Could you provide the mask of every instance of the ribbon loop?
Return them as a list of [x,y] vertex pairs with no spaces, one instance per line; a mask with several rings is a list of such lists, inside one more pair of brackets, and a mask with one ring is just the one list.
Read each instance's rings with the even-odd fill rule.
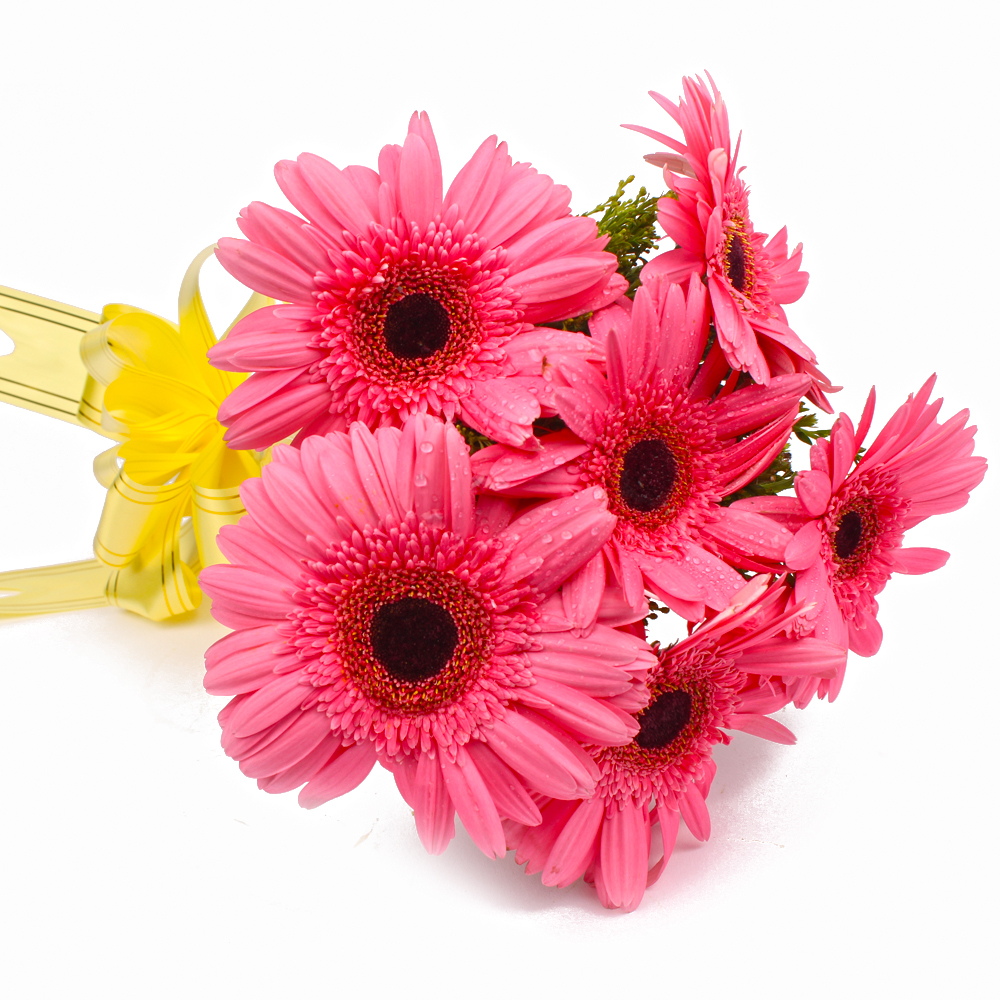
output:
[[[246,376],[211,368],[205,353],[216,341],[199,292],[199,271],[215,247],[209,247],[195,258],[184,277],[179,296],[179,323],[174,323],[146,311],[119,303],[106,306],[101,316],[0,287],[0,325],[15,340],[15,354],[0,359],[0,399],[72,421],[120,442],[94,459],[95,477],[109,489],[94,541],[95,560],[0,575],[0,591],[14,592],[0,599],[0,615],[28,614],[113,604],[158,621],[195,609],[202,600],[196,577],[202,567],[225,561],[215,539],[222,525],[236,523],[245,511],[238,492],[242,481],[258,474],[267,455],[228,449],[217,415],[221,402]],[[272,301],[254,294],[238,318]]]

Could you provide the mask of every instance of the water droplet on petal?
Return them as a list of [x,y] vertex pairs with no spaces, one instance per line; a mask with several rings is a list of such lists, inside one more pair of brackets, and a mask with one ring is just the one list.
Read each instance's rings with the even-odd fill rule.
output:
[[563,530],[561,533],[561,537],[565,540],[569,540],[573,538],[573,533],[568,530]]
[[414,485],[420,488],[425,487],[428,481],[426,476],[422,473],[417,473],[414,477]]
[[544,544],[548,544],[552,542],[552,536],[547,533],[540,537],[542,538],[539,540]]
[[429,454],[433,452],[434,448],[433,444],[429,441],[424,440],[420,445],[419,448],[422,453]]

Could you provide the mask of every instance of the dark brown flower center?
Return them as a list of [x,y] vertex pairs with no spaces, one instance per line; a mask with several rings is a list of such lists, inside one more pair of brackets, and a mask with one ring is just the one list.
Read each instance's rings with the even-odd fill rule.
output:
[[446,666],[453,656],[459,637],[455,621],[447,609],[425,598],[409,597],[381,605],[373,615],[370,628],[371,647],[375,657],[391,676],[399,680],[415,683],[434,677]]
[[834,545],[838,558],[842,560],[850,559],[857,550],[863,536],[863,519],[858,511],[852,510],[845,513],[841,518],[834,537]]
[[409,294],[388,306],[383,327],[386,346],[395,357],[410,359],[430,357],[446,345],[451,331],[451,322],[448,312],[438,300],[427,294],[418,292]]
[[626,454],[622,466],[619,487],[622,499],[633,510],[641,512],[651,512],[662,506],[673,488],[677,474],[677,461],[665,442],[659,439],[647,439],[634,444]]
[[640,725],[640,731],[634,738],[634,743],[645,750],[664,748],[679,735],[690,720],[692,712],[692,698],[688,692],[681,690],[671,690],[663,693],[656,697],[637,719]]
[[745,293],[747,278],[747,267],[746,250],[741,234],[735,234],[729,243],[726,253],[726,268],[727,276],[732,286],[741,293]]

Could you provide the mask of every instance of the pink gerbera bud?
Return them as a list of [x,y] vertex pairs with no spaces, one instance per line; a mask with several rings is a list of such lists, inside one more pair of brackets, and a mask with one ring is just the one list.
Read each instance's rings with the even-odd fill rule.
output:
[[219,410],[232,448],[263,448],[298,431],[298,438],[345,428],[356,419],[371,427],[400,424],[409,413],[425,412],[458,418],[492,439],[521,445],[532,438],[532,423],[539,415],[539,371],[518,368],[518,337],[532,334],[533,323],[568,318],[610,302],[626,285],[593,220],[569,215],[570,191],[525,163],[514,163],[496,136],[486,139],[445,192],[436,142],[427,115],[413,114],[404,146],[388,145],[380,152],[378,172],[355,165],[341,170],[312,153],[276,165],[276,177],[283,192],[305,218],[254,201],[238,221],[248,240],[220,239],[217,255],[223,266],[252,289],[287,303],[258,310],[245,318],[209,355],[214,365],[227,370],[255,372]]
[[[601,489],[520,511],[503,499],[475,508],[467,448],[455,427],[419,414],[399,428],[352,425],[350,432],[310,437],[297,449],[280,446],[260,479],[247,481],[240,492],[248,512],[238,525],[223,529],[218,543],[231,564],[209,567],[200,577],[218,620],[236,630],[208,650],[206,684],[209,693],[235,695],[220,715],[225,751],[269,793],[303,786],[298,801],[311,808],[355,788],[378,761],[393,772],[427,850],[441,852],[453,836],[456,811],[475,842],[490,856],[505,853],[501,817],[532,825],[541,818],[524,785],[559,799],[591,794],[598,771],[580,743],[626,744],[638,727],[629,714],[645,703],[644,675],[655,658],[644,641],[597,621],[586,636],[572,632],[558,588],[600,549],[615,526]],[[603,615],[616,626],[623,617],[611,594]]]
[[[788,638],[779,634],[804,611],[802,606],[787,608],[787,587],[780,581],[768,587],[766,578],[758,575],[735,596],[731,605],[678,644],[660,651],[657,665],[648,675],[649,704],[635,715],[640,729],[630,743],[612,748],[587,748],[602,772],[592,799],[566,803],[535,795],[543,821],[533,828],[512,822],[506,824],[508,842],[529,874],[540,870],[546,885],[567,886],[582,875],[594,885],[604,906],[634,910],[648,886],[657,880],[670,856],[682,817],[696,838],[707,841],[711,825],[705,801],[716,769],[711,755],[714,744],[730,741],[726,730],[738,730],[785,745],[796,742],[792,732],[769,716],[790,701],[781,677],[832,677],[846,659],[845,649],[816,638]],[[651,833],[658,821],[662,835],[663,857],[650,869]]]
[[626,299],[594,315],[590,323],[594,338],[606,343],[607,377],[591,365],[578,367],[570,387],[554,389],[567,429],[543,437],[540,451],[531,453],[498,444],[481,450],[473,456],[473,470],[484,489],[516,497],[570,496],[599,486],[609,494],[609,509],[618,519],[613,533],[601,552],[566,587],[580,596],[578,624],[585,627],[592,620],[605,579],[615,579],[634,608],[643,606],[646,589],[687,620],[701,620],[706,608],[723,609],[744,581],[733,565],[757,571],[779,567],[791,533],[760,515],[721,506],[719,501],[757,476],[784,447],[798,412],[799,398],[811,383],[804,373],[774,377],[768,386],[740,384],[716,344],[705,355],[709,337],[705,286],[694,281],[685,294],[678,284],[653,282],[640,288],[633,303]]
[[755,229],[749,213],[749,191],[736,164],[740,141],[732,151],[727,109],[710,76],[711,91],[701,79],[683,78],[684,95],[676,104],[654,91],[650,94],[681,128],[684,142],[640,125],[624,126],[656,139],[675,152],[651,154],[645,158],[663,168],[664,178],[674,196],[660,199],[658,222],[678,247],[651,259],[642,272],[644,282],[655,276],[685,283],[693,274],[703,278],[709,290],[715,328],[729,364],[736,370],[749,372],[756,382],[767,384],[774,375],[804,371],[814,380],[808,396],[824,410],[831,411],[823,392],[835,389],[815,365],[815,355],[789,327],[783,306],[802,297],[809,275],[801,270],[801,243],[789,255],[785,228],[770,239]]
[[[904,532],[932,515],[955,511],[967,503],[970,491],[984,479],[987,460],[973,455],[976,426],[965,427],[970,411],[964,410],[942,424],[935,420],[944,400],[928,403],[936,376],[932,377],[897,410],[870,447],[860,455],[874,412],[875,394],[872,389],[857,431],[845,413],[839,416],[828,440],[819,440],[811,451],[811,469],[795,477],[796,497],[760,497],[737,501],[732,507],[765,514],[795,532],[786,550],[786,563],[796,574],[796,599],[811,602],[813,634],[834,641],[863,656],[875,655],[883,641],[876,598],[893,573],[922,574],[942,567],[949,555],[940,549],[903,547]],[[842,671],[832,683],[819,686],[819,695],[835,698],[843,681]]]

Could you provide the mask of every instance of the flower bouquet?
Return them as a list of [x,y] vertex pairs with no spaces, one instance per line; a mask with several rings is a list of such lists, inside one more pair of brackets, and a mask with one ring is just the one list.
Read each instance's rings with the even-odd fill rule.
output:
[[[298,214],[255,201],[238,218],[244,239],[223,239],[196,258],[182,283],[177,323],[119,304],[97,314],[0,288],[0,322],[17,346],[0,364],[0,399],[83,424],[115,442],[94,464],[108,493],[91,560],[0,575],[0,616],[114,604],[156,620],[172,619],[210,596],[213,616],[232,631],[207,651],[206,690],[230,699],[219,714],[224,751],[267,793],[298,791],[299,804],[313,809],[357,787],[377,764],[391,772],[427,851],[441,853],[455,835],[455,817],[488,857],[514,856],[548,886],[567,886],[583,876],[606,906],[633,910],[668,862],[682,821],[698,840],[709,838],[713,748],[735,730],[786,745],[796,739],[773,713],[838,696],[850,653],[870,658],[881,644],[877,597],[894,573],[921,574],[945,565],[945,551],[904,546],[905,531],[932,515],[960,509],[986,473],[964,411],[941,421],[931,377],[874,431],[875,390],[855,423],[844,413],[823,430],[834,386],[784,312],[807,289],[801,247],[755,230],[724,103],[712,80],[686,79],[677,104],[655,93],[669,131],[629,125],[663,147],[645,158],[663,173],[664,195],[625,195],[632,176],[591,213],[571,215],[569,191],[487,138],[446,188],[429,117],[414,113],[403,144],[383,147],[376,168],[335,165],[311,153],[276,165],[277,185]],[[212,331],[198,291],[199,267],[211,253],[254,294],[222,339]],[[676,642],[650,641],[664,619],[677,622]],[[792,470],[792,441],[808,448],[809,469]]]

